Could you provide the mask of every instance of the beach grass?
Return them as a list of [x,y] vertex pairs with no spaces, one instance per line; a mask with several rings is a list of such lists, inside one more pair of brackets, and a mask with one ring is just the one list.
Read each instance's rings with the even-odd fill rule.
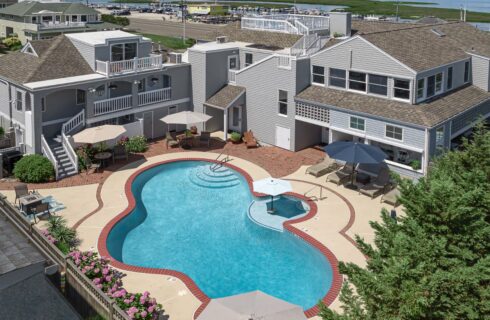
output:
[[195,44],[195,40],[190,38],[186,39],[185,44],[182,39],[183,38],[175,37],[158,35],[143,33],[137,33],[152,40],[152,42],[159,43],[164,47],[176,50],[189,48]]

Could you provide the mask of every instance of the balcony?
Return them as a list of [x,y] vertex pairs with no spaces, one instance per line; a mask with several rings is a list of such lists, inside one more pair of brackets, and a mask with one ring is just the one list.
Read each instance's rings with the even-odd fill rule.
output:
[[[133,101],[133,95],[130,94],[119,97],[112,98],[96,101],[94,103],[93,116],[99,116],[112,113],[126,110],[134,108]],[[136,108],[151,104],[167,101],[171,100],[171,88],[164,88],[160,89],[138,93],[138,104]]]
[[129,60],[115,61],[113,62],[96,60],[96,72],[108,76],[125,74],[148,70],[153,70],[162,68],[163,62],[162,55],[150,54],[149,57],[140,58],[136,58]]
[[263,31],[281,32],[285,33],[307,35],[319,31],[328,31],[330,22],[329,17],[310,15],[286,14],[277,14],[273,15],[258,15],[246,17],[242,17],[241,22],[241,29],[249,29]]
[[62,22],[56,21],[54,22],[46,22],[37,24],[37,29],[40,30],[60,29],[73,28],[83,28],[86,26],[86,22]]

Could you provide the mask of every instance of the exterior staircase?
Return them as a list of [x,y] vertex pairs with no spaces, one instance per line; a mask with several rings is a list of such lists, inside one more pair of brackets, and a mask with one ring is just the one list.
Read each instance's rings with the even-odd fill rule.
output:
[[58,180],[77,174],[77,170],[71,161],[64,148],[61,142],[61,137],[59,136],[50,141],[49,146],[55,158],[58,165]]

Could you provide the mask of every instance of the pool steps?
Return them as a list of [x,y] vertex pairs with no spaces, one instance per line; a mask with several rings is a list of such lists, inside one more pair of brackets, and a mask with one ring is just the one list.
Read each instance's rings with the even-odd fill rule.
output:
[[221,167],[213,170],[207,165],[205,166],[199,166],[192,170],[189,174],[190,181],[194,184],[201,187],[210,188],[227,188],[235,186],[239,184],[240,180],[236,173],[225,167]]

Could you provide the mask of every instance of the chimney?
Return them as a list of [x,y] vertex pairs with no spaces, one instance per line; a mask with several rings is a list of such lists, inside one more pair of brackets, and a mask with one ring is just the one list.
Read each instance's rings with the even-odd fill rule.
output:
[[329,22],[330,36],[333,37],[334,35],[341,36],[351,36],[351,12],[330,12],[329,15],[330,20]]

